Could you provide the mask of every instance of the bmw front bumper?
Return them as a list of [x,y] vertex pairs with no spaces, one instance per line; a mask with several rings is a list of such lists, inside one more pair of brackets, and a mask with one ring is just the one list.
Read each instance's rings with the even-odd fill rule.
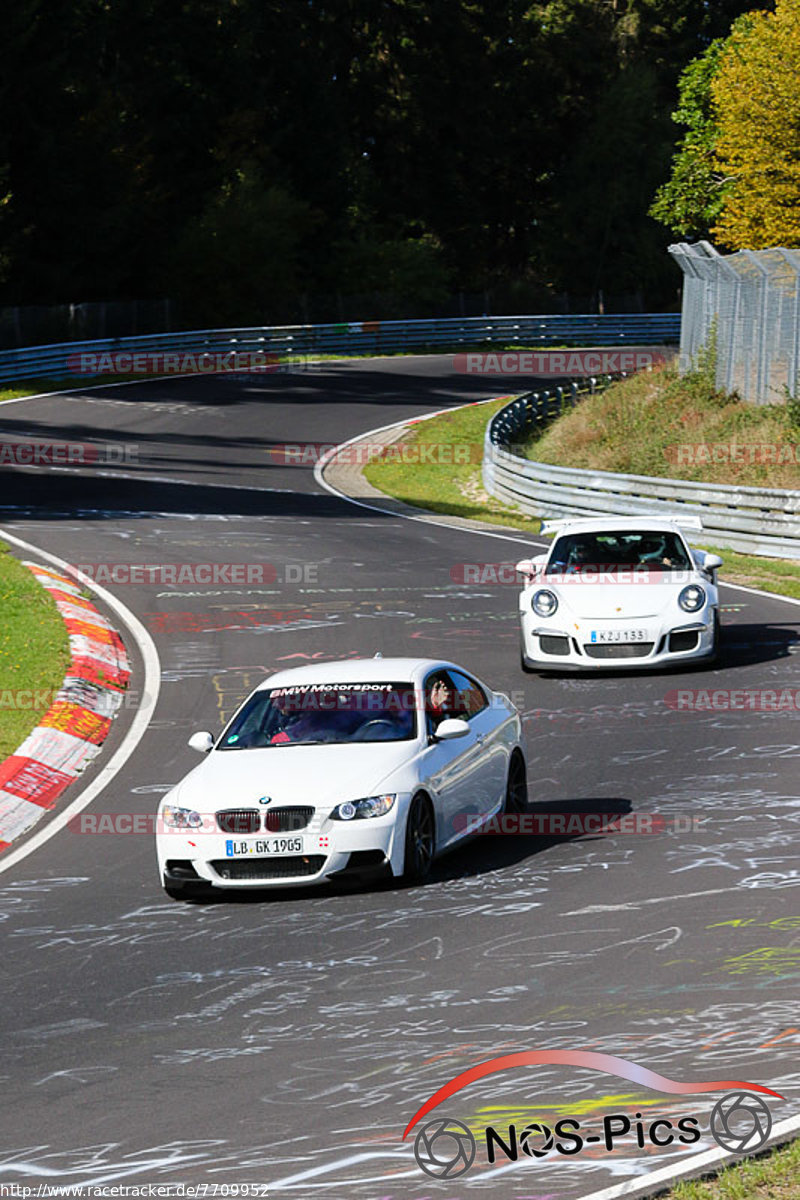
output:
[[399,871],[397,820],[395,816],[332,822],[326,815],[320,823],[313,819],[305,829],[278,835],[261,833],[233,834],[205,830],[214,820],[213,814],[205,817],[202,830],[171,829],[160,831],[156,838],[159,870],[163,881],[175,890],[191,893],[204,885],[222,889],[250,889],[302,887],[345,878],[360,879],[379,878]]

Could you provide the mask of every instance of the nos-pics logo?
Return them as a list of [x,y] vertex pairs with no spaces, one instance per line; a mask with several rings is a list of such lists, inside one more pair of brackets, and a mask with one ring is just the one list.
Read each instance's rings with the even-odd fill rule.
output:
[[[751,1153],[767,1143],[772,1127],[771,1112],[758,1092],[783,1099],[779,1093],[758,1084],[735,1080],[719,1080],[680,1083],[619,1057],[588,1051],[526,1051],[491,1059],[462,1073],[434,1093],[415,1114],[403,1134],[404,1139],[431,1110],[473,1082],[510,1067],[553,1064],[587,1067],[672,1095],[690,1095],[731,1089],[713,1107],[708,1128],[719,1145],[732,1153]],[[645,1119],[637,1112],[633,1118],[622,1112],[604,1115],[601,1130],[589,1132],[579,1118],[560,1118],[552,1127],[535,1121],[521,1128],[512,1124],[502,1128],[487,1126],[484,1131],[488,1162],[517,1161],[522,1156],[539,1160],[552,1153],[575,1157],[592,1144],[601,1144],[610,1152],[633,1139],[639,1148],[690,1145],[701,1139],[701,1118],[687,1115],[674,1122],[665,1118]],[[439,1179],[454,1179],[468,1172],[476,1157],[477,1141],[470,1129],[457,1119],[439,1116],[426,1121],[417,1132],[413,1150],[418,1164],[427,1175]]]

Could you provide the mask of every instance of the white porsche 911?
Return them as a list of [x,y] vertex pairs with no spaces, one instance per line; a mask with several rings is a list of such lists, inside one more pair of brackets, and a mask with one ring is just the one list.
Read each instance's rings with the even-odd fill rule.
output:
[[267,678],[243,704],[216,740],[207,732],[193,734],[188,744],[208,756],[163,798],[158,810],[157,852],[160,877],[167,894],[176,899],[200,899],[223,889],[299,886],[346,878],[396,877],[419,883],[428,875],[434,857],[475,833],[497,813],[524,811],[527,801],[526,768],[522,748],[520,718],[512,702],[449,661],[374,657],[290,669]]
[[718,651],[720,619],[716,573],[723,559],[687,545],[682,528],[702,529],[699,518],[652,516],[626,518],[567,519],[544,522],[541,532],[556,534],[549,552],[519,563],[516,568],[526,579],[519,599],[522,669],[557,671],[620,668],[641,668],[714,659]]

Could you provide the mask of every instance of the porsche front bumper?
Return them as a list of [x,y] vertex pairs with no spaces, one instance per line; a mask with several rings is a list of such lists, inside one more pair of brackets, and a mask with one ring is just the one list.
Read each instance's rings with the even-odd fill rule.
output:
[[544,621],[530,610],[521,612],[521,655],[524,664],[528,669],[554,671],[591,671],[615,669],[646,669],[658,666],[708,660],[716,654],[715,607],[707,606],[699,615],[685,614],[673,621],[650,618]]

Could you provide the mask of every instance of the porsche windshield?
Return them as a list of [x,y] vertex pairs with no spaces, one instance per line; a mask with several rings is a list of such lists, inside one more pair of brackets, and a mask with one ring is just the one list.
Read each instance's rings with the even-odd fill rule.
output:
[[298,745],[363,743],[409,740],[415,736],[416,725],[414,687],[408,683],[365,683],[339,683],[305,684],[259,691],[245,704],[224,733],[219,746],[220,750],[237,750]]
[[547,575],[573,571],[579,572],[588,568],[624,568],[641,567],[656,571],[689,570],[692,566],[681,537],[673,531],[658,530],[566,534],[558,538],[553,547],[546,569]]

